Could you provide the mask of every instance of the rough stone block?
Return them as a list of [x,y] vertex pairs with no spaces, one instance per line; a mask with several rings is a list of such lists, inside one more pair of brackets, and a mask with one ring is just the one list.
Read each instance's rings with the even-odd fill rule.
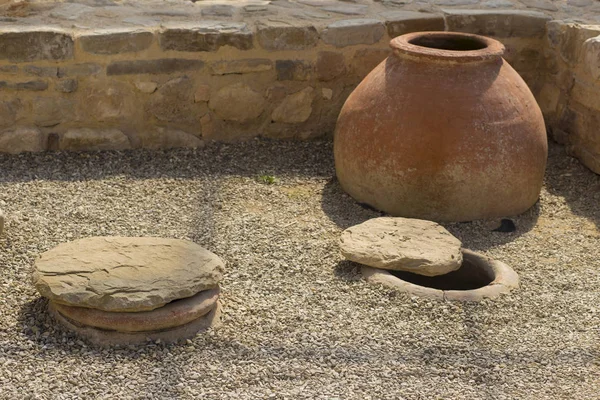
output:
[[557,48],[562,59],[569,64],[575,65],[582,61],[584,57],[582,52],[585,42],[589,39],[596,37],[600,35],[600,26],[588,25],[581,25],[573,23],[564,24],[559,22],[552,21],[548,25],[550,43],[553,47]]
[[58,81],[56,84],[56,89],[60,92],[67,93],[71,93],[76,91],[78,87],[78,81],[75,79],[65,79]]
[[67,122],[73,120],[74,112],[74,103],[70,100],[54,97],[37,97],[32,100],[31,106],[33,122],[34,122],[36,126],[45,127],[50,127],[55,126],[63,122]]
[[0,127],[5,127],[12,126],[15,122],[19,113],[21,112],[22,108],[22,102],[18,99],[12,99],[7,101],[0,101]]
[[338,47],[343,47],[361,44],[373,44],[379,42],[385,33],[385,27],[381,21],[373,19],[355,19],[338,21],[328,25],[321,35],[321,39],[326,43]]
[[199,52],[216,51],[223,46],[231,46],[241,50],[248,50],[253,48],[253,35],[245,23],[228,22],[202,21],[194,25],[180,26],[168,28],[159,34],[159,41],[160,45],[163,50],[171,50],[187,52]]
[[549,11],[558,11],[558,8],[552,1],[548,0],[519,0],[528,7],[533,8]]
[[340,76],[346,72],[345,60],[343,54],[327,51],[323,51],[318,53],[316,64],[315,66],[317,78],[321,81],[330,81]]
[[194,135],[180,130],[168,129],[160,127],[154,130],[145,130],[140,133],[141,147],[151,149],[178,148],[182,147],[193,148],[199,148],[204,147],[204,141]]
[[124,30],[104,30],[98,31],[79,37],[78,40],[81,44],[82,49],[89,53],[107,55],[124,53],[137,52],[147,49],[151,46],[154,36],[152,32],[137,30],[133,29],[129,30]]
[[0,31],[0,59],[15,62],[26,62],[42,60],[65,60],[73,58],[74,43],[72,38],[69,34],[56,30],[37,30],[30,28],[7,31]]
[[391,54],[391,49],[380,49],[368,48],[366,49],[357,50],[354,55],[352,61],[352,67],[355,73],[358,77],[362,79]]
[[28,65],[23,68],[24,74],[31,75],[41,77],[58,77],[58,67],[41,67],[32,65]]
[[[594,80],[600,80],[600,36],[597,37],[591,38],[585,41],[583,47],[584,60],[585,60],[584,64],[587,68],[587,71]],[[595,90],[600,90],[600,81],[598,84],[599,87]]]
[[339,14],[348,15],[365,15],[368,10],[368,5],[352,4],[334,4],[332,5],[327,5],[321,8],[322,10]]
[[445,10],[447,29],[450,31],[465,32],[500,38],[515,37],[542,37],[546,32],[546,24],[551,18],[542,13],[532,11],[510,10]]
[[296,26],[275,22],[266,21],[257,26],[257,36],[260,46],[268,50],[298,50],[315,47],[318,42],[319,36],[315,27],[311,25]]
[[26,152],[40,152],[45,150],[45,137],[39,129],[28,127],[26,127],[0,133],[0,152],[15,154]]
[[13,75],[18,73],[19,69],[16,65],[8,65],[4,66],[0,66],[0,74],[6,74]]
[[210,90],[211,92],[210,86],[206,85],[198,85],[198,86],[195,91],[194,96],[194,102],[198,103],[199,102],[208,102],[210,99]]
[[282,81],[288,80],[299,81],[305,81],[311,78],[313,69],[311,64],[308,62],[300,60],[277,60],[276,62],[277,80]]
[[59,146],[59,150],[78,151],[118,150],[123,150],[131,148],[130,142],[127,136],[119,130],[115,129],[98,130],[86,129],[71,129],[66,132],[60,137]]
[[145,81],[141,82],[136,82],[135,85],[138,90],[143,93],[150,94],[155,92],[158,86],[156,82],[148,81]]
[[210,64],[211,74],[215,75],[238,74],[256,72],[264,72],[272,69],[272,61],[267,59],[241,59],[243,60],[220,61],[214,62]]
[[48,82],[41,80],[34,80],[36,81],[16,82],[12,82],[0,81],[0,89],[7,89],[21,91],[45,91],[48,87]]
[[78,115],[84,119],[101,122],[121,122],[130,119],[132,116],[137,114],[136,110],[140,107],[135,103],[135,96],[130,85],[116,81],[102,81],[98,80],[88,87],[81,93],[86,102],[78,102]]
[[[570,92],[570,100],[577,102],[592,110],[595,114],[600,114],[600,82],[592,82],[576,79]],[[598,140],[600,144],[600,130],[599,132]],[[600,129],[600,125],[597,127]]]
[[91,63],[79,63],[81,64],[76,64],[58,67],[58,77],[60,78],[70,76],[87,76],[96,75],[101,72],[102,68],[99,64]]
[[204,66],[204,61],[198,60],[172,58],[170,59],[142,60],[118,61],[113,62],[107,66],[107,75],[120,75],[143,74],[168,74],[172,73],[196,70],[201,70]]
[[443,31],[445,28],[445,24],[443,16],[439,14],[435,14],[409,11],[391,11],[379,14],[385,19],[388,35],[392,38],[411,32],[428,31]]
[[235,9],[233,6],[222,4],[218,4],[206,8],[201,10],[201,16],[214,16],[229,17],[233,16]]
[[259,117],[262,113],[265,107],[265,100],[263,95],[253,90],[248,86],[242,83],[238,83],[223,88],[211,97],[209,105],[218,117],[224,120],[243,122],[251,121]]
[[286,123],[301,123],[306,121],[310,116],[312,112],[312,103],[314,90],[312,87],[308,87],[296,93],[289,95],[275,108],[272,114],[272,121]]
[[167,122],[172,122],[184,124],[193,124],[197,123],[200,117],[209,111],[206,105],[200,105],[194,102],[194,96],[193,83],[191,79],[187,77],[180,77],[169,81],[162,85],[158,89],[151,97],[146,106],[146,112],[160,121]]

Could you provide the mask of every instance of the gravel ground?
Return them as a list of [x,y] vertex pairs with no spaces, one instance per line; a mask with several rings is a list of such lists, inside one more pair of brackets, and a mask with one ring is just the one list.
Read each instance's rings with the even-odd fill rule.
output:
[[[92,154],[55,153],[0,157],[0,206],[7,214],[6,231],[0,239],[0,399],[265,399],[600,399],[600,230],[600,179],[552,143],[547,180],[539,205],[515,220],[518,230],[512,233],[491,232],[488,222],[445,225],[469,248],[482,251],[509,264],[521,275],[522,289],[496,300],[479,303],[453,303],[414,298],[366,283],[359,275],[357,265],[342,260],[336,243],[342,229],[381,214],[361,207],[344,195],[334,178],[331,142],[252,142],[236,145],[212,145],[203,150],[108,152]],[[150,344],[143,348],[95,349],[60,328],[46,315],[46,304],[33,289],[29,278],[35,256],[64,241],[96,235],[150,235],[190,239],[221,255],[229,268],[222,286],[224,313],[221,327],[179,345]],[[260,176],[275,176],[274,184],[266,184]]]

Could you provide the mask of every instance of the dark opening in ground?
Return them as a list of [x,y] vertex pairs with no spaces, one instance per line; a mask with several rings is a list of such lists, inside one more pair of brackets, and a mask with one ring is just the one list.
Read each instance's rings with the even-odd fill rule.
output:
[[457,270],[443,275],[432,277],[425,276],[403,271],[389,271],[393,275],[407,282],[426,287],[442,290],[472,290],[486,286],[492,282],[494,278],[488,271],[465,258],[461,267]]
[[446,50],[461,51],[470,51],[483,49],[487,47],[486,43],[476,38],[468,37],[460,37],[441,34],[437,35],[420,36],[410,40],[409,43],[423,47]]

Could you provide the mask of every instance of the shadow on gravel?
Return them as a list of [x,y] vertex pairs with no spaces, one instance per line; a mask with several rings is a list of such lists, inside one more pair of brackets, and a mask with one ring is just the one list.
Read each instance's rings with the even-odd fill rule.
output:
[[360,281],[362,278],[360,264],[346,260],[344,260],[339,262],[334,268],[334,275],[338,278],[345,281],[350,282]]
[[572,212],[577,215],[587,218],[598,228],[600,228],[600,208],[597,206],[600,201],[600,176],[589,169],[576,159],[567,155],[565,147],[552,141],[549,145],[549,156],[545,184],[546,190],[551,194],[562,198]]
[[385,214],[366,205],[362,205],[358,203],[351,197],[345,193],[335,176],[327,182],[323,190],[321,204],[322,209],[329,219],[341,228],[345,229],[363,222],[370,219],[384,216]]
[[[510,242],[534,228],[540,214],[540,206],[539,202],[526,212],[510,219],[516,226],[515,232],[498,232],[493,230],[497,227],[494,221],[477,221],[462,223],[442,223],[451,233],[463,241],[464,247],[477,251],[481,251]],[[327,217],[342,229],[346,229],[350,227],[361,223],[373,218],[388,216],[383,212],[376,210],[367,205],[362,205],[346,194],[335,177],[328,181],[323,190],[321,205],[323,211]]]
[[262,173],[277,175],[317,177],[332,176],[333,165],[332,143],[328,140],[297,142],[260,139],[235,144],[211,143],[202,149],[190,149],[103,151],[86,153],[66,152],[26,153],[16,155],[0,154],[0,182],[26,182],[38,180],[69,181],[100,180],[116,176],[134,179],[215,177],[220,176],[256,176]]

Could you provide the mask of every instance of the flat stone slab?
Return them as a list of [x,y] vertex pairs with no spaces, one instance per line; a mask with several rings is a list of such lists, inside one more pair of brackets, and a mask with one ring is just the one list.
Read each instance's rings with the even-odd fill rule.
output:
[[170,329],[149,332],[122,332],[100,329],[88,326],[82,325],[64,316],[56,310],[52,301],[49,305],[49,311],[53,318],[66,328],[95,345],[100,346],[124,346],[145,344],[149,341],[160,341],[164,343],[173,343],[185,339],[191,339],[199,333],[208,329],[217,327],[220,321],[221,307],[218,302],[209,313],[186,324]]
[[122,332],[139,332],[164,330],[187,324],[209,313],[215,306],[218,300],[220,291],[218,287],[210,290],[203,291],[189,298],[174,301],[154,310],[139,312],[111,312],[81,307],[76,307],[53,303],[53,307],[62,315],[81,325]]
[[427,276],[441,275],[458,269],[462,265],[461,241],[452,235],[440,225],[434,222],[416,219],[388,217],[372,219],[347,229],[342,233],[340,245],[341,252],[348,260],[379,269],[406,271]]
[[223,275],[224,265],[219,257],[195,243],[183,240],[148,237],[144,238],[114,237],[93,237],[62,244],[43,254],[36,260],[33,281],[40,294],[55,303],[79,307],[84,307],[115,312],[131,312],[148,311],[161,307],[174,300],[190,297],[201,291],[217,287]]
[[474,266],[479,270],[479,274],[483,274],[489,279],[490,283],[482,287],[468,290],[443,290],[415,284],[402,279],[385,270],[365,266],[361,267],[363,276],[369,283],[378,284],[397,290],[401,292],[420,297],[451,301],[464,301],[477,302],[486,299],[493,299],[514,289],[519,288],[520,284],[519,276],[511,267],[504,263],[490,258],[484,255],[466,249],[462,249],[463,257],[464,261],[469,263]]

